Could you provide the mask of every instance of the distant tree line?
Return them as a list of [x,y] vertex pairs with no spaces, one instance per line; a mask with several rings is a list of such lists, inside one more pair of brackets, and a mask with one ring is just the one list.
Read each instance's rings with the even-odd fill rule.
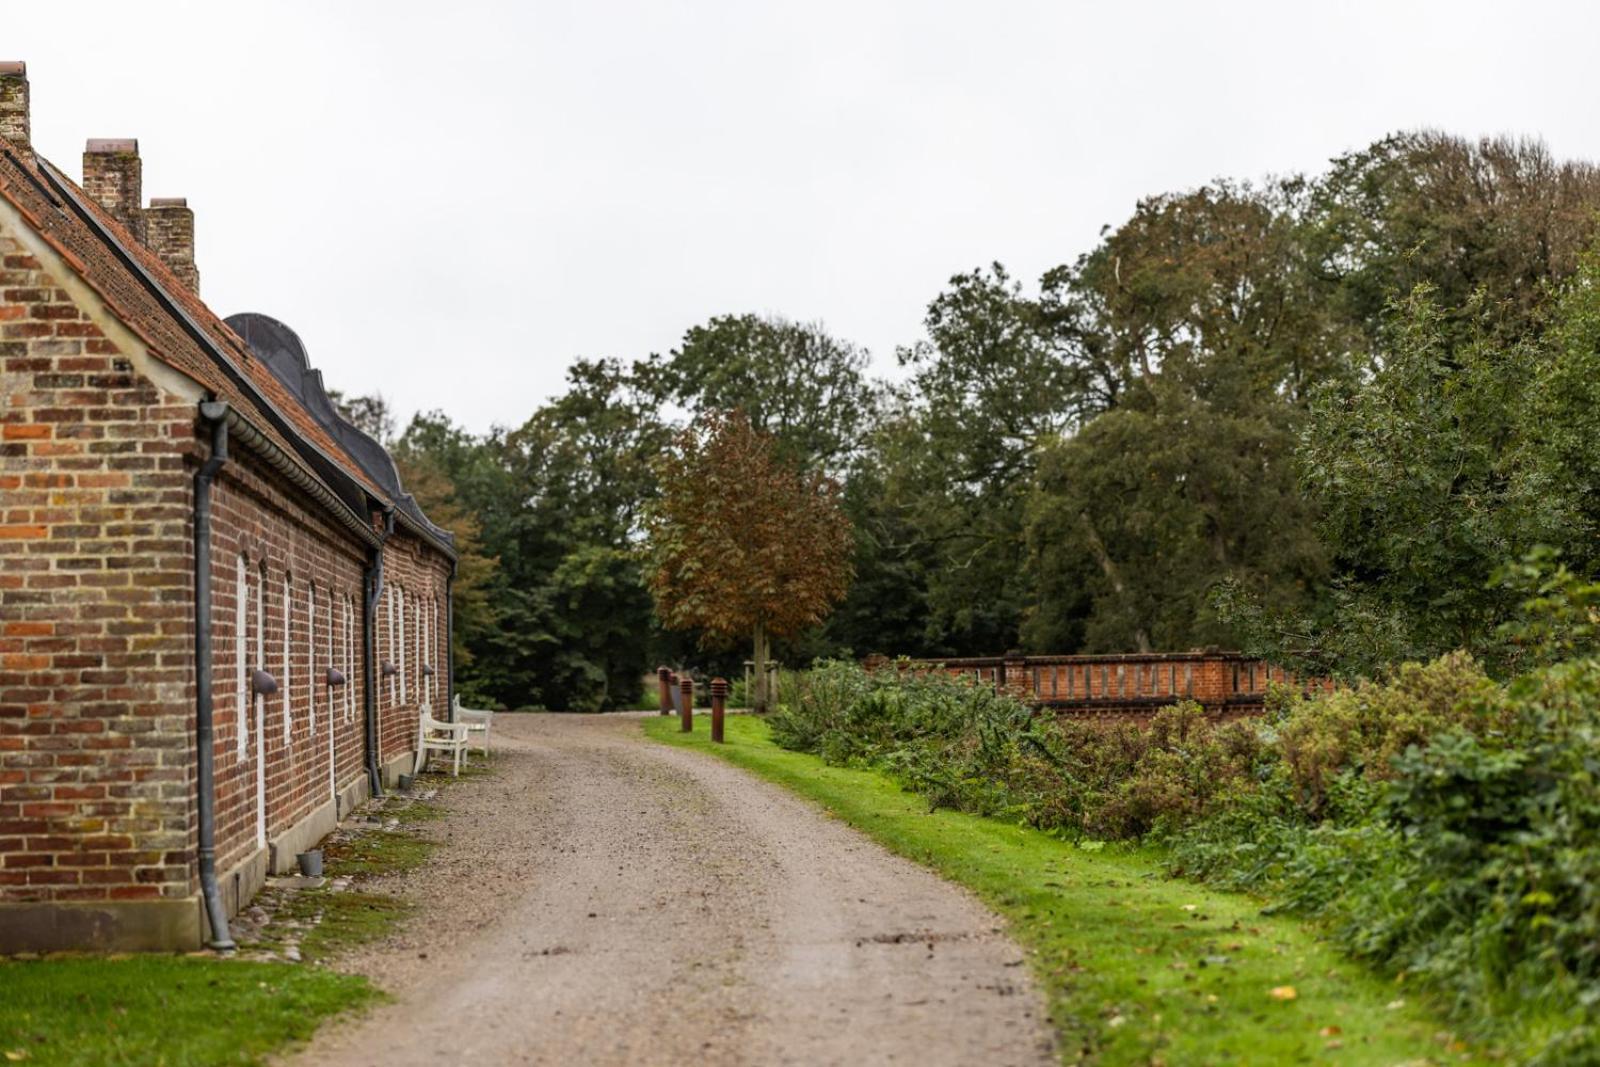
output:
[[1593,259],[1600,174],[1591,164],[1556,162],[1541,143],[1407,133],[1337,158],[1324,174],[1211,185],[1146,199],[1093,249],[1026,286],[998,264],[957,276],[927,306],[924,336],[898,351],[902,381],[873,380],[865,351],[817,325],[745,313],[691,327],[674,350],[633,360],[579,360],[564,391],[519,426],[474,436],[439,412],[417,415],[393,443],[409,488],[464,546],[455,629],[461,685],[483,699],[577,709],[628,705],[657,661],[706,663],[692,636],[665,632],[654,617],[640,545],[662,455],[686,421],[738,409],[794,469],[836,478],[854,534],[854,586],[826,623],[776,649],[790,663],[823,654],[1126,651],[1230,644],[1320,670],[1358,671],[1463,646],[1487,655],[1508,606],[1527,596],[1495,576],[1542,545],[1585,576],[1595,573],[1600,512],[1600,268]]

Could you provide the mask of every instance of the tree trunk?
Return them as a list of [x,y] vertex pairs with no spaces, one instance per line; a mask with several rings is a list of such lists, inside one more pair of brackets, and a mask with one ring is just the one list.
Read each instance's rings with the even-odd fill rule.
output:
[[765,628],[764,622],[758,621],[754,627],[753,654],[753,690],[748,698],[754,711],[759,714],[765,714],[768,710],[770,695],[768,691],[768,639]]
[[[1078,516],[1090,550],[1110,583],[1116,596],[1126,604],[1127,599],[1125,587],[1118,568],[1111,558],[1092,521],[1086,511],[1081,511]],[[1135,634],[1136,652],[1147,653],[1151,650],[1149,638],[1144,627],[1135,622]]]

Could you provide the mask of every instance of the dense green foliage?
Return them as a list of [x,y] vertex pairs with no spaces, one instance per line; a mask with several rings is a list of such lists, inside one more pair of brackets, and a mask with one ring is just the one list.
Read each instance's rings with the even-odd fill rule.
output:
[[[661,661],[740,674],[738,659],[709,657],[657,626],[643,580],[641,516],[658,493],[651,463],[688,420],[736,409],[775,439],[784,461],[840,480],[854,539],[854,588],[826,623],[775,648],[790,664],[825,655],[1174,650],[1216,644],[1244,647],[1300,668],[1349,674],[1466,647],[1499,678],[1514,669],[1495,636],[1517,600],[1493,576],[1503,564],[1550,545],[1579,577],[1596,577],[1600,507],[1591,491],[1600,470],[1600,266],[1584,258],[1596,237],[1600,174],[1589,164],[1555,162],[1539,143],[1401,133],[1333,160],[1325,173],[1250,183],[1228,180],[1144,199],[1094,247],[1026,284],[998,264],[956,275],[927,305],[923,335],[900,350],[897,382],[873,381],[865,351],[816,324],[734,313],[691,326],[668,353],[578,362],[566,389],[517,428],[470,436],[440,414],[418,416],[396,442],[404,469],[474,549],[461,580],[457,626],[462,685],[478,699],[566,708],[616,707],[639,698],[639,678]],[[352,414],[386,433],[383,405],[355,397]]]
[[[1279,691],[1265,719],[1221,723],[1190,703],[1161,710],[1148,725],[1099,725],[1039,715],[984,686],[942,676],[914,678],[833,662],[790,680],[771,723],[778,742],[841,763],[879,767],[941,807],[1012,819],[1077,840],[1136,839],[1163,845],[1173,872],[1264,895],[1279,909],[1314,917],[1347,952],[1447,997],[1465,1028],[1514,1050],[1519,1062],[1590,1064],[1600,1055],[1600,1029],[1591,1020],[1600,992],[1600,662],[1586,657],[1539,667],[1506,684],[1494,682],[1471,658],[1458,652],[1425,666],[1403,666],[1388,679],[1310,698]],[[1573,602],[1549,584],[1533,618],[1573,613]],[[1576,613],[1591,630],[1594,586]]]

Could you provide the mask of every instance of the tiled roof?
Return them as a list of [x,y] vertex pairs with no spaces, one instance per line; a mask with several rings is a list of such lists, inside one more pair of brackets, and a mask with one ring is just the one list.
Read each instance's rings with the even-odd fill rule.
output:
[[[355,487],[390,505],[399,505],[396,495],[380,486],[241,338],[155,256],[94,202],[77,184],[45,160],[0,141],[0,194],[20,211],[42,237],[57,250],[155,356],[201,384],[217,398],[229,402],[279,449],[304,460],[308,451],[313,455],[307,472],[321,481],[348,479]],[[364,508],[350,498],[348,487],[329,486],[364,516]]]

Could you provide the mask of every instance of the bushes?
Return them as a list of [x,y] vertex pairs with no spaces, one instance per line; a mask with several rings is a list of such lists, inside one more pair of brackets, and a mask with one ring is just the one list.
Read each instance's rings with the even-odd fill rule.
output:
[[1161,710],[1147,726],[1093,724],[1043,715],[966,679],[871,674],[851,664],[827,663],[785,685],[772,724],[779,743],[839,761],[884,767],[935,805],[1016,819],[1067,835],[1095,839],[1140,838],[1167,848],[1172,872],[1262,894],[1274,907],[1314,917],[1351,953],[1445,993],[1479,1033],[1512,1041],[1525,1063],[1600,1062],[1600,1034],[1586,1016],[1600,1009],[1600,660],[1580,660],[1541,669],[1502,688],[1465,655],[1450,655],[1426,665],[1407,665],[1387,680],[1309,699],[1279,692],[1262,719],[1222,724],[1192,703]]

